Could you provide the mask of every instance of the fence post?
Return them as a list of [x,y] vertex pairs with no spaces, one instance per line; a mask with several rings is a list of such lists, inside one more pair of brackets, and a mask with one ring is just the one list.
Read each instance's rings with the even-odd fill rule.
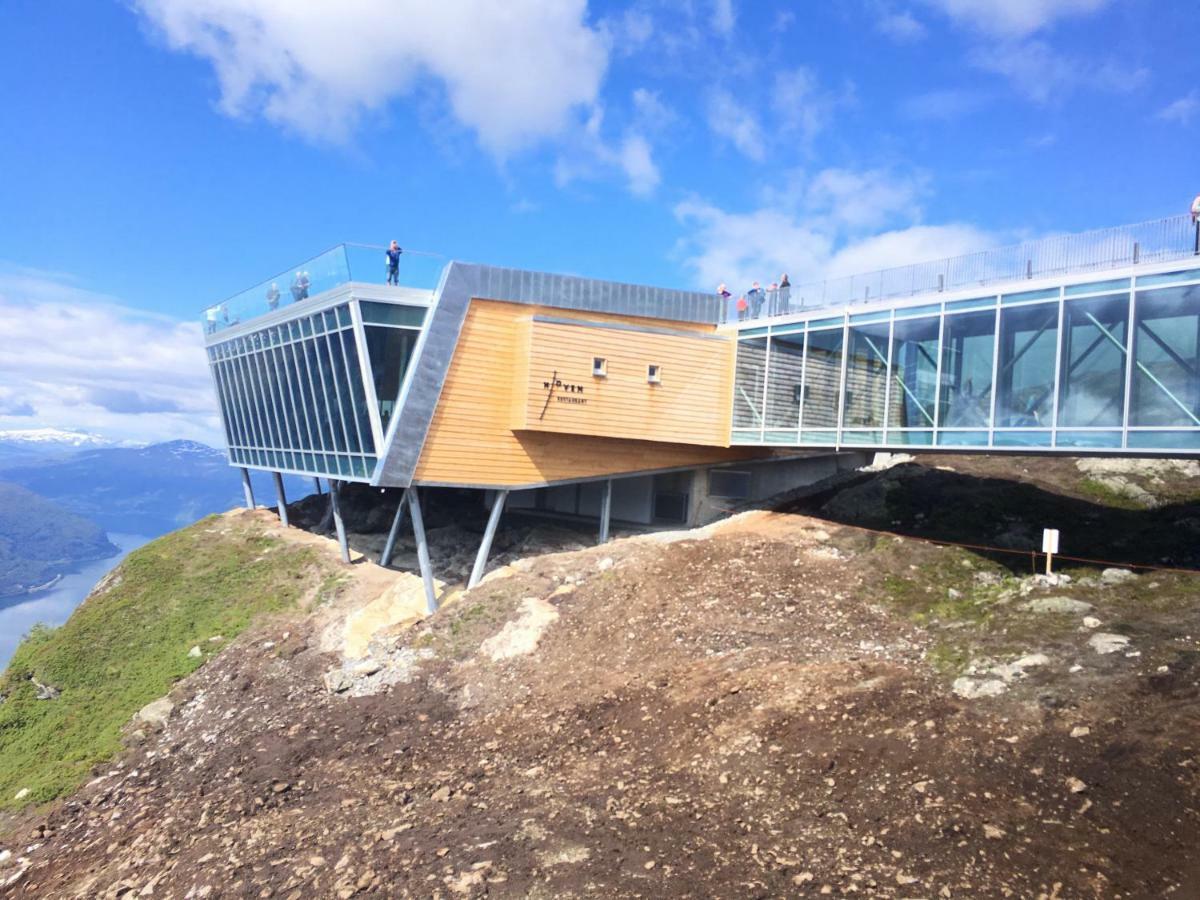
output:
[[1135,240],[1133,247],[1133,264],[1138,264],[1140,257],[1140,243]]

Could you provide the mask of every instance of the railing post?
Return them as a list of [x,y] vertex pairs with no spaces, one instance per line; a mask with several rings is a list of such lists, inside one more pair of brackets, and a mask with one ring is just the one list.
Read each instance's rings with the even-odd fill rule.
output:
[[1138,264],[1140,259],[1140,242],[1135,241],[1133,245],[1133,264]]
[[1033,279],[1033,271],[1032,260],[1028,258],[1026,269],[1026,279]]

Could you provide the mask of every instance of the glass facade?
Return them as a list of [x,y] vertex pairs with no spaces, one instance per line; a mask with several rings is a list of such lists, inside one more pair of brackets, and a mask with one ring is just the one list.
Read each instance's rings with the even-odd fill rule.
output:
[[[394,407],[426,311],[420,307],[394,307],[401,312],[373,309],[370,315],[376,323],[358,325],[350,302],[217,343],[208,348],[209,363],[214,379],[231,462],[238,465],[363,481],[370,479],[378,457],[384,423]],[[390,305],[363,303],[363,319],[368,318],[366,307],[386,307]]]
[[1022,291],[828,316],[830,310],[814,311],[812,319],[746,327],[738,338],[732,443],[810,446],[945,447],[1081,451],[1200,452],[1200,268]]

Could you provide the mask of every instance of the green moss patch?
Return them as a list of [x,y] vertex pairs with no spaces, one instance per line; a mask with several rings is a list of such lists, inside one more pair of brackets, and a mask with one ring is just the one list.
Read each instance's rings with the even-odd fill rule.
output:
[[[311,547],[290,544],[270,536],[255,525],[212,517],[154,541],[127,557],[106,587],[90,596],[59,629],[36,628],[17,649],[0,684],[0,808],[15,805],[14,794],[27,787],[31,794],[22,802],[51,800],[74,789],[87,778],[93,765],[111,758],[118,751],[123,727],[142,706],[163,695],[261,614],[292,609],[330,567]],[[54,700],[38,700],[33,678],[60,691]],[[200,657],[189,656],[189,649],[198,645],[203,649]],[[217,635],[227,640],[210,642]]]

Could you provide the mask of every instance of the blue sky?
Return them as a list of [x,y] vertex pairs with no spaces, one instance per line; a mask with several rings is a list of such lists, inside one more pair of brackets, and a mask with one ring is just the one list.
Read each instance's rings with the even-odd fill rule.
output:
[[[7,131],[0,156],[0,340],[13,350],[0,358],[0,428],[74,425],[141,440],[181,435],[218,441],[209,388],[191,321],[198,309],[338,241],[389,241],[462,259],[675,286],[772,280],[786,268],[794,281],[933,258],[1040,235],[1182,213],[1200,186],[1200,14],[1195,4],[1134,0],[862,0],[776,4],[743,0],[527,0],[426,3],[382,0],[329,4],[236,0],[8,0],[0,30],[0,99]],[[30,328],[25,311],[35,303],[52,325]]]

